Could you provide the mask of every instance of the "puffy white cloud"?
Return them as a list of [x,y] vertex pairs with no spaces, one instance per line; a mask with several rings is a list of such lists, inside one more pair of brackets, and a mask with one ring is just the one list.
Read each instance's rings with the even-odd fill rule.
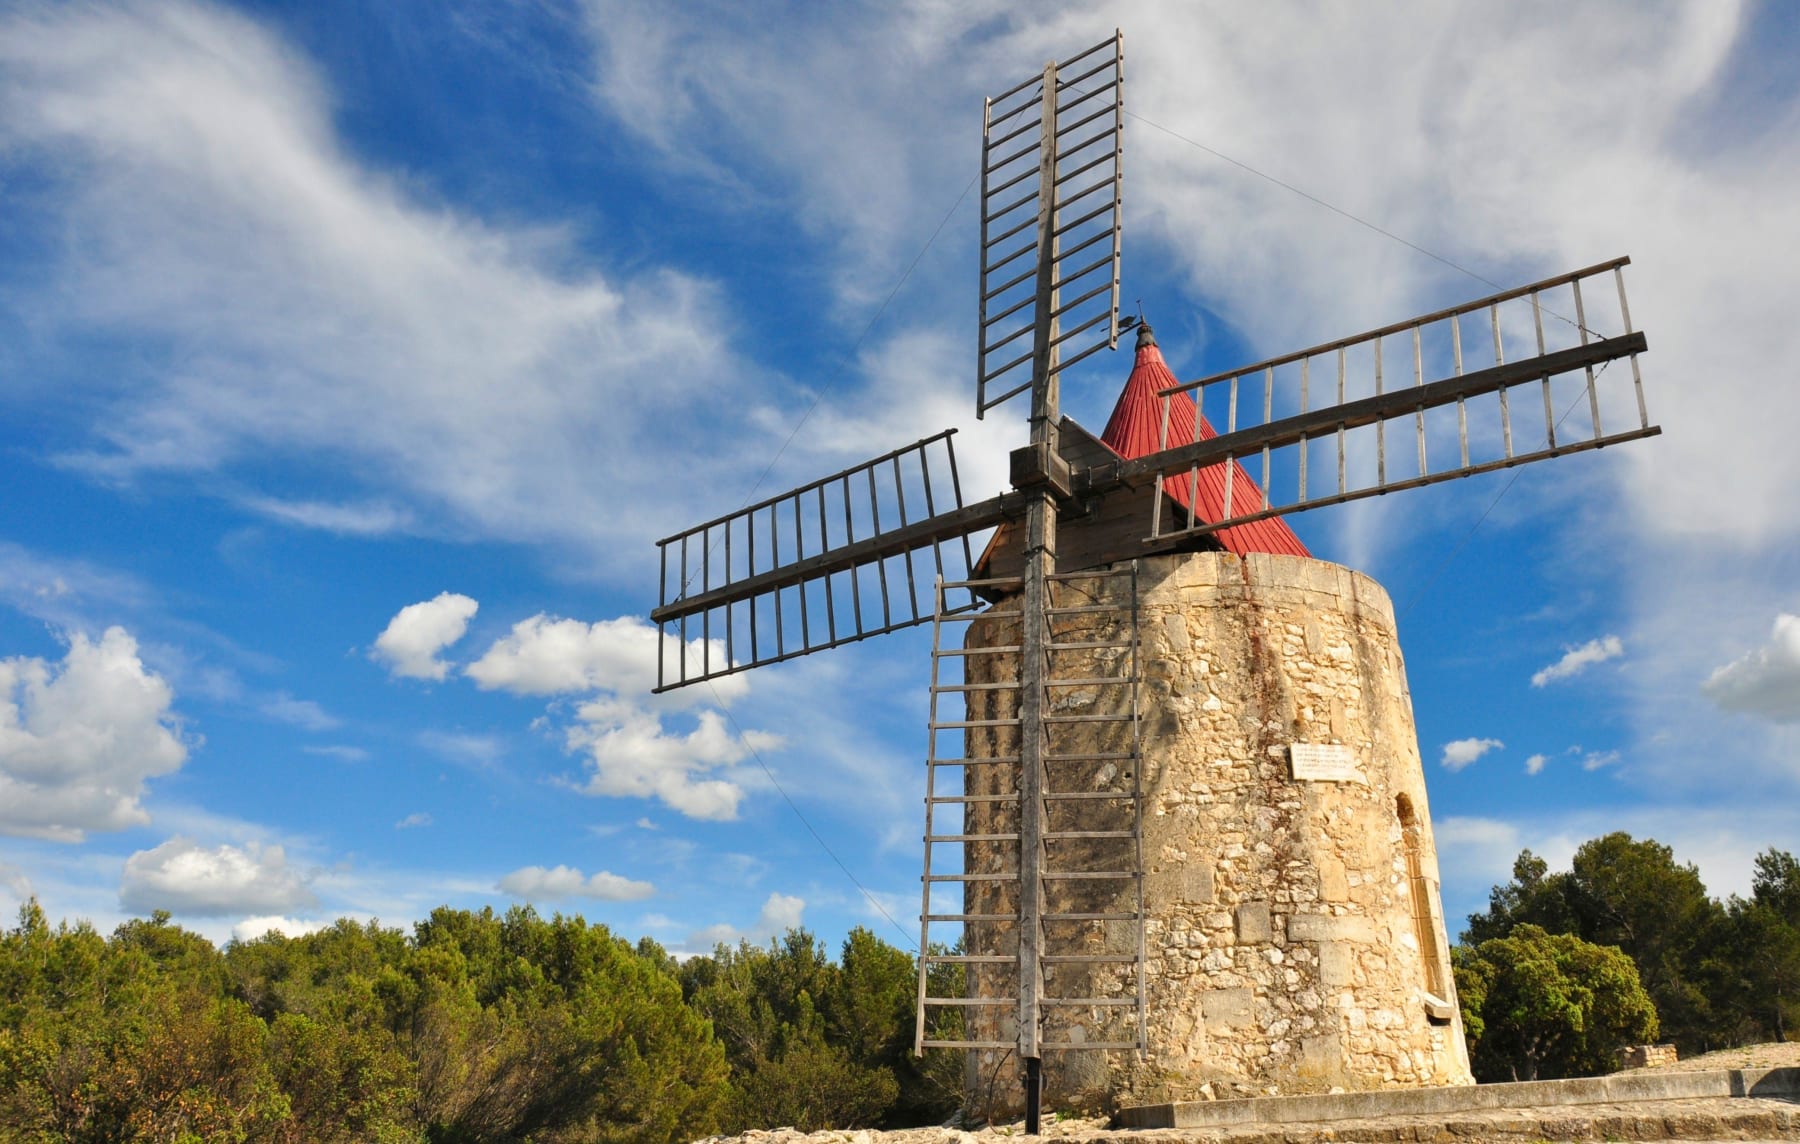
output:
[[437,658],[438,652],[461,639],[479,606],[471,597],[445,591],[430,600],[405,606],[396,614],[377,638],[371,651],[372,657],[385,664],[393,675],[443,681],[449,670],[449,664]]
[[1583,770],[1590,772],[1597,771],[1617,763],[1621,757],[1621,753],[1617,750],[1608,750],[1582,753],[1581,764]]
[[295,938],[318,932],[329,927],[332,923],[325,921],[293,919],[277,915],[248,917],[232,926],[232,935],[237,941],[248,942],[271,933],[278,933],[289,938]]
[[1615,635],[1607,635],[1580,645],[1565,648],[1565,654],[1555,663],[1545,667],[1534,673],[1531,679],[1532,686],[1541,688],[1550,683],[1572,677],[1586,670],[1589,666],[1621,656],[1625,650],[1621,639]]
[[564,865],[551,868],[533,866],[522,868],[506,875],[499,880],[497,888],[510,895],[531,900],[579,897],[610,901],[635,901],[653,896],[654,887],[650,882],[633,880],[605,871],[586,876],[579,870]]
[[1800,722],[1800,616],[1782,612],[1776,619],[1768,641],[1740,658],[1715,669],[1702,685],[1702,692],[1722,709],[1758,716],[1780,723]]
[[1542,772],[1548,761],[1547,756],[1541,753],[1530,755],[1525,761],[1526,774],[1534,776]]
[[1442,766],[1454,772],[1466,768],[1491,750],[1503,748],[1505,744],[1500,740],[1489,738],[1465,738],[1444,744],[1440,761]]
[[566,731],[569,748],[585,753],[592,772],[583,789],[595,795],[654,797],[688,817],[717,820],[735,819],[744,788],[729,779],[704,776],[744,759],[752,751],[770,750],[782,744],[780,737],[752,730],[736,737],[729,732],[723,714],[711,710],[699,712],[693,729],[685,734],[667,732],[659,716],[634,703],[603,696],[579,706],[576,722]]
[[[485,690],[503,689],[520,695],[544,695],[599,690],[634,696],[648,693],[656,685],[659,643],[666,649],[664,655],[679,655],[680,641],[676,637],[660,635],[654,625],[632,615],[591,623],[539,614],[522,620],[463,671]],[[728,700],[745,693],[749,687],[741,675],[714,680],[710,690],[697,688],[671,694],[670,703],[699,701],[702,697]],[[724,642],[714,639],[710,655],[724,662]],[[688,655],[699,656],[703,650],[703,640],[689,640]]]
[[[719,773],[756,751],[779,747],[781,738],[759,732],[731,733],[721,712],[707,708],[692,716],[692,729],[671,731],[665,724],[666,712],[699,703],[728,702],[749,690],[744,676],[732,676],[662,696],[649,695],[656,682],[658,648],[679,649],[679,642],[637,617],[626,616],[592,623],[538,614],[519,622],[463,672],[485,690],[503,689],[521,695],[593,694],[576,707],[575,720],[564,729],[567,748],[585,757],[590,773],[581,790],[597,796],[656,798],[688,817],[716,820],[735,819],[745,791],[736,781]],[[689,655],[699,655],[702,641],[690,641]],[[723,658],[723,646],[715,640],[712,654]]]
[[760,944],[801,926],[806,903],[803,898],[774,892],[766,899],[755,922],[743,929],[724,923],[717,924],[695,931],[688,936],[684,944],[690,951],[708,951],[720,944],[733,944],[741,940]]
[[240,847],[225,843],[210,849],[189,838],[177,835],[155,848],[135,853],[125,862],[119,895],[122,908],[143,913],[161,908],[177,914],[216,916],[235,914],[270,915],[317,904],[304,875],[288,866],[284,847],[250,842]]
[[111,627],[95,643],[76,633],[61,664],[27,656],[0,660],[0,832],[78,842],[89,831],[120,830],[150,821],[140,802],[147,779],[176,771],[188,757],[172,708],[173,692],[166,682],[143,666],[134,638],[121,627]]

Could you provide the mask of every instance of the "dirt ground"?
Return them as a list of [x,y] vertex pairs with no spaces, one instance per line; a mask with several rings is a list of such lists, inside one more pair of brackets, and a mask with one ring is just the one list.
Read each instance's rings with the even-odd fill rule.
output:
[[[1040,1138],[1066,1144],[1305,1144],[1314,1140],[1350,1144],[1482,1144],[1488,1140],[1510,1144],[1547,1144],[1552,1141],[1651,1141],[1800,1140],[1800,1101],[1746,1097],[1483,1111],[1431,1116],[1402,1116],[1276,1125],[1243,1125],[1204,1129],[1117,1130],[1104,1119],[1047,1119]],[[885,1132],[866,1130],[801,1133],[791,1128],[753,1131],[734,1137],[712,1137],[700,1144],[1017,1144],[1024,1135],[1022,1123],[992,1125],[970,1133],[948,1126]],[[1685,1071],[1743,1068],[1800,1067],[1800,1043],[1779,1043],[1720,1051],[1659,1067]]]

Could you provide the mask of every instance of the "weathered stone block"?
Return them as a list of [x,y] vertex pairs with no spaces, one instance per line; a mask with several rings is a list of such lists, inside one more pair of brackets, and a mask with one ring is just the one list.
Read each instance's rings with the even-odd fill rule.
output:
[[1318,863],[1321,897],[1326,903],[1341,903],[1349,901],[1350,896],[1347,872],[1343,863],[1331,858],[1321,858]]
[[1343,1067],[1342,1048],[1338,1037],[1334,1035],[1321,1035],[1301,1038],[1300,1071],[1318,1076],[1334,1076],[1341,1072]]
[[1164,618],[1164,626],[1167,633],[1171,650],[1177,653],[1186,653],[1191,645],[1185,617],[1179,614],[1170,614]]
[[1207,1027],[1238,1028],[1250,1025],[1254,1017],[1254,998],[1252,990],[1247,987],[1202,990],[1200,994],[1202,1017]]
[[1321,986],[1328,988],[1339,988],[1349,985],[1353,979],[1349,948],[1334,942],[1321,942],[1318,951],[1319,979]]
[[1289,940],[1298,942],[1349,941],[1372,945],[1375,940],[1374,929],[1366,919],[1357,917],[1341,917],[1319,914],[1292,914],[1287,921],[1287,935]]
[[1273,930],[1268,901],[1251,901],[1239,904],[1235,913],[1236,940],[1241,944],[1262,943],[1272,940]]

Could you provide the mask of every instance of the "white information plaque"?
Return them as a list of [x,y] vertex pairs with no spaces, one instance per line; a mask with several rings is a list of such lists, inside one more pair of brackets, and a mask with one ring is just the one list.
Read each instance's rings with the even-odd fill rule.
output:
[[1365,782],[1365,778],[1352,748],[1343,745],[1292,743],[1290,747],[1291,777],[1295,780],[1353,782]]

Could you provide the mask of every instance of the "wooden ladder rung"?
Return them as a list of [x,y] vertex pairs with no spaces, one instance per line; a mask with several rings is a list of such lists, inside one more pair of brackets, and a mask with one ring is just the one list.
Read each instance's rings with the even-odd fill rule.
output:
[[923,920],[928,922],[949,921],[1016,921],[1018,917],[1017,912],[1004,914],[992,913],[928,914]]
[[[1080,839],[1131,838],[1136,837],[1136,832],[1128,830],[1113,830],[1111,831],[1058,831],[1046,832],[1042,835],[1046,840],[1065,839]],[[1014,834],[1009,837],[1016,839],[1018,835]]]
[[1092,920],[1107,921],[1135,921],[1140,917],[1134,913],[1103,913],[1047,913],[1039,915],[1042,921],[1088,921]]
[[989,882],[1010,881],[1015,882],[1019,880],[1019,876],[1017,872],[1011,873],[985,874],[935,874],[924,876],[923,880],[931,882]]
[[1011,833],[931,835],[923,836],[926,843],[973,842],[1018,841],[1020,835],[1016,832]]
[[926,1006],[990,1007],[1013,1006],[1017,1004],[1016,998],[946,998],[926,997],[921,999]]
[[1118,1007],[1130,1006],[1135,1007],[1140,1003],[1136,997],[1122,998],[1040,998],[1040,1004],[1047,1006]]
[[928,954],[925,959],[930,963],[937,964],[1016,964],[1018,959],[1015,955],[997,954]]
[[1045,879],[1068,880],[1131,880],[1140,876],[1134,871],[1044,871],[1039,875]]

